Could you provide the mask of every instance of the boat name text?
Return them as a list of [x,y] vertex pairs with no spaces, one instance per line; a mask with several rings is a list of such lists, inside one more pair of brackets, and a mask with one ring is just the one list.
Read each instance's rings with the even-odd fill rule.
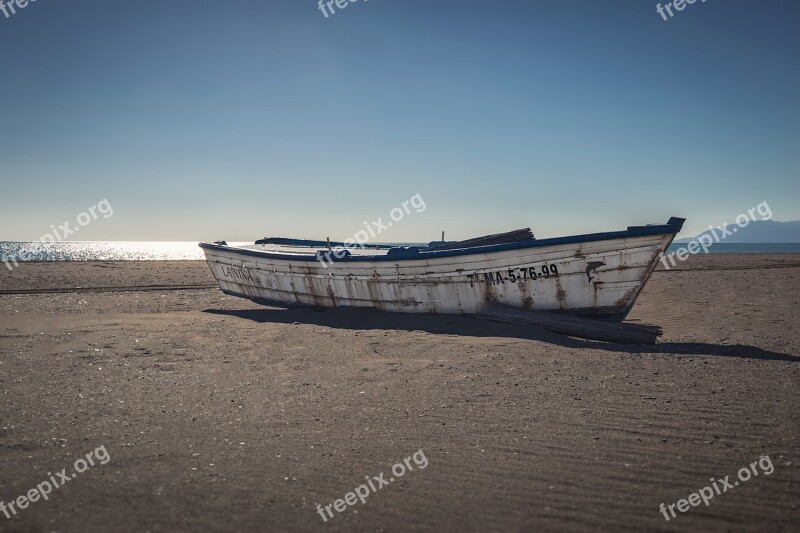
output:
[[231,278],[238,280],[242,280],[246,281],[257,282],[257,281],[250,272],[243,268],[239,267],[230,266],[224,265],[220,265],[220,270],[223,276]]

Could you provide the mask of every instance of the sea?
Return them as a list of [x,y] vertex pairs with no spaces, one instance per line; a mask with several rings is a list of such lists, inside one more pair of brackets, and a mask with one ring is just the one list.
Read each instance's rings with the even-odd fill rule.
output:
[[82,261],[103,260],[107,261],[128,260],[203,260],[204,256],[197,242],[153,241],[67,241],[43,243],[38,241],[27,242],[15,241],[0,241],[0,259],[15,257],[18,262],[25,261]]
[[[709,247],[709,253],[746,253],[748,254],[761,253],[773,254],[778,253],[800,253],[800,243],[719,243],[713,244]],[[673,253],[681,248],[685,248],[688,243],[674,243],[667,249],[667,253]]]
[[[36,241],[0,241],[0,260],[14,257],[18,262],[27,261],[84,261],[101,260],[106,261],[129,260],[203,260],[204,256],[197,242],[177,241],[67,241],[47,243]],[[800,243],[778,243],[774,244],[752,243],[731,244],[720,243],[710,246],[710,253],[800,253]],[[672,244],[667,252],[674,252],[686,244]],[[251,243],[228,243],[234,245]]]

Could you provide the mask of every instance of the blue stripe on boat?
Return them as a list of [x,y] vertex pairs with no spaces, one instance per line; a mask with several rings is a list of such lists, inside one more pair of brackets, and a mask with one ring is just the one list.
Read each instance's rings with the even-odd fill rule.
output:
[[[438,251],[434,249],[419,248],[419,252],[405,257],[398,257],[394,255],[366,255],[352,256],[339,262],[390,261],[394,262],[408,260],[431,259],[485,253],[543,247],[557,245],[600,241],[653,235],[676,234],[681,230],[686,219],[672,216],[666,224],[639,226],[631,226],[623,231],[605,232],[544,239],[536,239],[517,242],[460,249]],[[317,261],[315,254],[293,254],[238,248],[209,243],[199,243],[200,248],[213,250],[234,252],[238,254],[266,258],[299,261]],[[327,241],[281,238],[270,238],[270,242],[294,246],[306,246],[315,247],[328,245]],[[365,245],[364,248],[387,248],[387,246],[375,245]],[[330,246],[345,247],[345,243],[331,242]]]

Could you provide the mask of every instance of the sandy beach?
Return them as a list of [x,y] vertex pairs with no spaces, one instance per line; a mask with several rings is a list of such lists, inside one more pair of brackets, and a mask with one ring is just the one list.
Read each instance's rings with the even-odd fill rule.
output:
[[[0,274],[0,502],[11,502],[102,445],[110,457],[7,518],[0,513],[0,531],[583,531],[791,531],[800,525],[800,280],[800,254],[694,256],[670,271],[657,269],[628,319],[663,326],[664,334],[655,346],[635,346],[578,340],[534,329],[451,316],[383,314],[367,310],[272,309],[221,294],[203,261],[28,263]],[[766,454],[775,471],[758,475],[667,521],[658,506],[672,504],[724,476],[731,477]],[[391,477],[392,465],[421,450],[427,460],[359,502],[323,520],[316,506],[330,504],[381,472]]]

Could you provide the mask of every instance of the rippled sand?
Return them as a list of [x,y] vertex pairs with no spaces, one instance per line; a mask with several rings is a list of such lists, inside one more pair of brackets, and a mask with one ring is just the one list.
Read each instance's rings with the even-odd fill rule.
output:
[[[790,530],[800,522],[800,403],[797,392],[800,384],[800,255],[716,255],[695,257],[671,271],[657,270],[629,318],[662,325],[665,334],[656,346],[638,347],[576,340],[534,330],[459,317],[392,315],[360,310],[318,311],[268,308],[222,295],[202,262],[29,263],[0,276],[0,501],[9,502],[102,444],[112,459],[105,465],[93,467],[9,520],[0,513],[0,530],[63,531],[353,530],[486,531],[553,530]],[[314,504],[327,504],[421,448],[430,462],[426,469],[413,471],[323,524]],[[667,522],[658,510],[709,484],[709,478],[731,475],[763,454],[770,456],[775,473],[759,476]]]

